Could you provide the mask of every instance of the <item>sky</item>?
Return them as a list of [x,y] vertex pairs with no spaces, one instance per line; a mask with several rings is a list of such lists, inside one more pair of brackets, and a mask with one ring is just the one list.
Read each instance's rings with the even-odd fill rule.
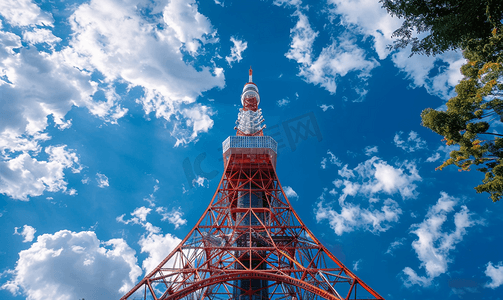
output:
[[[409,49],[391,51],[386,47],[393,42],[392,33],[402,22],[389,16],[376,0],[253,0],[249,1],[213,0],[121,0],[60,1],[2,0],[0,6],[0,299],[118,299],[159,263],[191,229],[213,197],[223,171],[221,142],[233,134],[242,92],[251,65],[261,97],[260,105],[267,127],[265,133],[278,141],[277,175],[294,208],[315,236],[351,270],[386,299],[500,299],[503,292],[503,231],[503,203],[492,203],[487,194],[477,194],[472,187],[480,183],[484,175],[478,171],[460,172],[452,166],[435,172],[453,148],[442,141],[442,137],[421,126],[420,112],[426,108],[444,109],[462,75],[458,71],[464,60],[459,52],[449,52],[433,57],[410,55]],[[503,130],[503,125],[494,120],[495,131]]]

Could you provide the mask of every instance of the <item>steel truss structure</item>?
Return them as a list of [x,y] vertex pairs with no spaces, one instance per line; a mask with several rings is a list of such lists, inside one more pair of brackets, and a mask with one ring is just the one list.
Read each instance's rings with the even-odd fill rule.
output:
[[384,299],[347,268],[317,240],[304,224],[293,209],[282,188],[276,174],[275,166],[276,154],[242,148],[227,155],[225,162],[225,170],[213,199],[197,223],[176,249],[121,299],[231,299],[252,300],[293,299],[297,300],[324,299]]

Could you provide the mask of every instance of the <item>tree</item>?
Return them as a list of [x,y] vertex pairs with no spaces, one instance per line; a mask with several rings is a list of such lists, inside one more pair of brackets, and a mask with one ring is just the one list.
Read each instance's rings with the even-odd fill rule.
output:
[[410,45],[412,54],[434,55],[450,50],[462,50],[467,63],[460,68],[464,77],[455,88],[457,95],[447,102],[447,111],[442,111],[429,108],[422,112],[422,125],[443,136],[446,144],[459,147],[460,149],[451,151],[450,156],[438,169],[451,165],[457,166],[460,171],[469,171],[473,165],[486,175],[482,183],[474,188],[478,192],[488,192],[493,201],[499,201],[503,196],[503,135],[495,131],[496,120],[503,121],[503,1],[499,0],[379,0],[389,13],[404,20],[401,27],[394,31],[393,36],[398,39],[389,48],[400,49]]
[[446,111],[439,111],[429,108],[422,112],[422,122],[424,126],[443,136],[447,145],[457,145],[460,149],[451,151],[450,156],[438,169],[451,165],[457,166],[460,171],[468,171],[474,164],[478,170],[485,173],[483,183],[475,187],[477,192],[487,192],[495,203],[503,197],[503,135],[489,130],[496,120],[503,122],[503,37],[502,30],[494,29],[491,37],[485,42],[473,40],[468,42],[463,54],[468,62],[462,66],[461,71],[464,77],[455,88],[457,95],[448,101]]
[[[404,19],[402,26],[393,32],[393,36],[398,38],[391,47],[397,49],[411,45],[412,54],[418,54],[435,55],[449,50],[464,49],[468,41],[475,39],[485,42],[491,37],[491,31],[500,25],[503,18],[503,1],[499,0],[379,0],[391,15]],[[422,38],[417,37],[414,33],[426,35]]]

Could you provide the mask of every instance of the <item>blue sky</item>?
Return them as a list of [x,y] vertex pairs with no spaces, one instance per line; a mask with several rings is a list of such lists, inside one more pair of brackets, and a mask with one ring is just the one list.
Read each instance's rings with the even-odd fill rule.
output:
[[[420,112],[427,107],[442,108],[461,77],[459,70],[464,61],[459,53],[451,52],[434,57],[410,56],[409,49],[391,52],[386,48],[401,20],[390,18],[376,0],[343,0],[311,1],[293,0],[257,1],[129,0],[55,1],[10,0],[0,2],[0,231],[0,299],[117,299],[162,260],[192,228],[211,199],[222,173],[221,141],[233,134],[240,102],[240,94],[252,65],[268,134],[279,142],[277,173],[290,201],[308,227],[340,260],[386,299],[500,299],[503,290],[502,205],[473,190],[483,177],[478,171],[460,172],[453,168],[435,171],[451,150],[436,134],[421,126]],[[496,121],[494,130],[501,130],[501,123]]]

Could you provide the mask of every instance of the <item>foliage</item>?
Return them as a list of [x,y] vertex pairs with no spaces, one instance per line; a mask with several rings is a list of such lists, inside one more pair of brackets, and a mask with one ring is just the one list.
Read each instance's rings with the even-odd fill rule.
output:
[[474,164],[478,170],[485,173],[483,183],[475,187],[476,191],[489,193],[494,202],[499,201],[503,195],[503,135],[495,132],[489,128],[498,120],[503,122],[503,40],[502,25],[492,30],[490,38],[484,39],[473,39],[466,42],[463,54],[468,62],[462,66],[461,71],[464,77],[455,88],[458,95],[447,101],[447,111],[441,111],[428,108],[422,112],[422,121],[424,126],[443,136],[448,145],[459,145],[459,150],[451,151],[450,156],[438,169],[451,165],[457,166],[460,171],[468,171]]
[[[391,47],[397,49],[412,45],[412,53],[432,55],[460,48],[464,49],[468,41],[476,39],[486,43],[491,36],[491,30],[500,25],[503,18],[503,1],[499,0],[379,0],[391,15],[404,19],[403,25],[394,32],[393,36],[398,38]],[[414,36],[415,33],[420,34],[422,38]]]

